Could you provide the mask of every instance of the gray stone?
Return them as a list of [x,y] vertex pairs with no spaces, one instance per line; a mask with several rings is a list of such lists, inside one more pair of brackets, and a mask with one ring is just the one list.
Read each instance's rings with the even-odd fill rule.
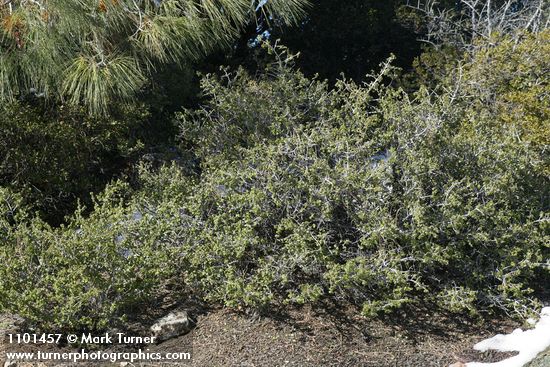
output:
[[533,361],[529,363],[526,367],[550,367],[550,348],[545,351],[539,354]]
[[150,328],[152,335],[157,343],[186,334],[192,330],[195,325],[194,321],[186,311],[175,311],[177,312],[172,312],[164,317],[156,321]]

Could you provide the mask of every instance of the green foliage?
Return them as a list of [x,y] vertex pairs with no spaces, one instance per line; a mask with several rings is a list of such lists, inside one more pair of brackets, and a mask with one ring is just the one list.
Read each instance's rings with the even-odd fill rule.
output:
[[[533,300],[529,295],[541,271],[547,272],[549,255],[547,221],[549,205],[548,178],[539,168],[546,159],[545,150],[525,139],[516,139],[523,124],[495,124],[493,100],[479,98],[483,93],[471,93],[471,87],[479,87],[483,74],[475,74],[477,60],[471,60],[461,70],[462,80],[451,74],[435,92],[422,88],[412,96],[371,83],[362,87],[342,81],[331,92],[321,83],[285,69],[254,80],[241,70],[221,81],[209,77],[202,84],[211,99],[201,112],[181,115],[185,147],[197,152],[202,162],[201,180],[186,203],[191,217],[200,218],[202,227],[193,273],[209,298],[231,305],[259,306],[268,302],[317,300],[321,295],[342,297],[362,304],[366,314],[389,310],[416,299],[416,295],[428,292],[434,300],[453,311],[498,308],[525,315]],[[523,70],[524,63],[533,64],[533,58],[524,59],[532,49],[529,38],[515,49],[526,50],[521,57],[500,60],[511,70]],[[538,68],[526,67],[531,73],[520,76],[547,93],[549,88],[536,81]],[[540,71],[547,67],[541,58]],[[497,85],[507,86],[502,79]]]
[[434,48],[424,47],[422,53],[412,61],[412,70],[404,74],[399,81],[401,86],[406,90],[413,92],[418,90],[420,86],[426,86],[433,90],[442,87],[444,81],[457,67],[461,59],[461,53],[454,47],[449,46],[438,49]]
[[[479,48],[478,57],[467,56],[437,76],[437,87],[421,86],[414,94],[386,86],[383,82],[396,76],[389,61],[363,85],[342,79],[330,90],[325,82],[310,79],[286,66],[290,59],[276,49],[277,59],[263,74],[253,77],[241,70],[203,78],[202,86],[206,101],[199,111],[184,111],[176,117],[182,129],[181,150],[199,166],[194,172],[175,164],[154,169],[142,165],[135,192],[122,183],[113,183],[97,201],[89,218],[78,211],[65,226],[53,229],[38,219],[19,221],[10,212],[10,204],[4,204],[3,239],[0,249],[0,308],[22,314],[43,328],[102,328],[125,315],[128,308],[156,298],[162,285],[177,279],[186,289],[205,300],[237,308],[312,303],[328,297],[352,302],[368,316],[389,312],[408,303],[430,300],[454,312],[500,310],[524,317],[539,302],[533,290],[542,288],[550,275],[550,238],[549,234],[550,184],[545,167],[547,158],[545,129],[538,136],[525,133],[533,120],[522,115],[517,94],[544,101],[549,92],[543,76],[549,62],[534,53],[547,36],[540,32],[512,46],[506,37]],[[20,200],[8,190],[1,190],[0,199],[11,204]],[[538,124],[546,126],[545,112],[536,113]],[[506,118],[506,106],[515,113],[520,119]],[[512,49],[523,54],[508,58]],[[543,101],[533,107],[544,112]]]
[[124,207],[121,198],[127,195],[128,189],[123,183],[113,183],[95,200],[95,209],[91,216],[84,218],[79,210],[66,226],[54,229],[39,220],[35,220],[19,224],[14,242],[2,240],[0,244],[0,258],[3,264],[0,268],[0,309],[16,310],[22,316],[43,329],[55,331],[85,329],[102,329],[110,327],[122,317],[129,308],[151,299],[179,267],[175,249],[164,246],[165,229],[177,223],[164,222],[166,218],[176,218],[162,213],[147,212],[141,213],[130,207]]
[[0,241],[7,241],[12,240],[14,225],[27,219],[27,212],[23,203],[23,199],[20,194],[14,192],[8,188],[0,187]]
[[25,103],[17,103],[4,108],[0,116],[0,184],[22,194],[27,205],[41,212],[43,217],[54,223],[60,223],[64,216],[74,211],[77,198],[89,202],[89,192],[100,191],[103,187],[119,169],[124,159],[139,151],[140,143],[133,131],[140,126],[147,117],[147,112],[141,108],[136,108],[118,112],[109,118],[97,119],[88,117],[85,111],[66,107],[51,111]]
[[[550,30],[546,30],[536,34],[523,33],[519,41],[508,38],[500,38],[495,36],[494,46],[482,47],[469,61],[465,69],[467,80],[476,80],[477,85],[471,82],[467,87],[469,92],[474,93],[487,104],[493,104],[495,114],[498,118],[498,122],[518,131],[518,137],[533,144],[535,149],[546,150],[550,142],[550,102],[548,73],[550,62],[546,56],[550,53]],[[550,169],[546,161],[546,174]]]
[[85,105],[91,114],[104,114],[110,110],[110,102],[124,102],[133,97],[156,67],[173,62],[182,65],[201,56],[217,47],[229,44],[238,34],[239,30],[259,12],[287,24],[295,23],[303,14],[304,0],[272,1],[260,7],[257,1],[241,0],[196,1],[192,0],[84,0],[26,1],[18,0],[0,4],[0,102],[11,101],[34,90],[48,99]]
[[[277,65],[271,65],[265,77],[255,80],[248,78],[244,70],[240,68],[234,76],[226,69],[222,69],[225,75],[222,80],[213,75],[209,75],[203,78],[201,84],[203,94],[209,101],[209,105],[197,110],[187,110],[177,115],[181,131],[182,145],[200,158],[222,154],[229,156],[237,154],[237,148],[248,148],[267,140],[271,140],[285,135],[297,126],[302,126],[320,114],[324,104],[329,97],[326,84],[301,77],[293,77],[290,70],[277,70]],[[271,74],[278,75],[274,81],[269,75]],[[284,64],[292,60],[279,60]],[[271,103],[255,103],[264,100]]]

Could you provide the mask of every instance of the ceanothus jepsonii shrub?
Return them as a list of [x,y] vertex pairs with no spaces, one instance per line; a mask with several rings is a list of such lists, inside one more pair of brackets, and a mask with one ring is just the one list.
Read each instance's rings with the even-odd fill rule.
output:
[[454,84],[452,77],[437,95],[423,88],[413,95],[372,84],[360,87],[342,81],[331,92],[320,82],[308,80],[283,68],[276,77],[250,78],[240,71],[221,81],[209,76],[202,84],[211,100],[198,115],[185,114],[181,117],[186,147],[194,149],[202,160],[202,176],[187,204],[187,210],[203,224],[195,248],[197,258],[192,256],[190,278],[196,278],[208,297],[232,305],[258,305],[278,301],[309,301],[328,295],[349,299],[363,305],[364,312],[370,314],[412,301],[422,294],[453,310],[497,307],[525,314],[532,301],[530,287],[541,283],[538,276],[548,270],[548,181],[538,168],[545,153],[527,141],[517,140],[519,125],[495,123],[493,107],[470,96],[466,84]]
[[407,303],[429,299],[453,311],[501,309],[524,317],[537,302],[532,290],[543,286],[549,275],[549,181],[544,169],[545,153],[540,142],[522,138],[522,121],[501,121],[502,111],[470,91],[477,74],[464,72],[462,80],[450,75],[436,91],[421,88],[413,95],[381,85],[383,80],[391,80],[392,68],[385,63],[381,74],[362,87],[342,80],[331,90],[322,82],[307,79],[282,64],[255,78],[242,71],[227,74],[222,80],[208,75],[203,83],[204,93],[211,97],[200,111],[181,113],[182,147],[194,155],[200,169],[192,175],[174,164],[155,171],[143,169],[135,192],[115,183],[109,187],[88,218],[77,212],[68,225],[54,230],[36,219],[16,226],[0,246],[0,309],[21,313],[43,327],[100,328],[123,316],[128,308],[158,297],[163,284],[175,280],[202,299],[235,307],[262,307],[274,304],[315,302],[328,297],[350,301],[368,315],[389,311]]

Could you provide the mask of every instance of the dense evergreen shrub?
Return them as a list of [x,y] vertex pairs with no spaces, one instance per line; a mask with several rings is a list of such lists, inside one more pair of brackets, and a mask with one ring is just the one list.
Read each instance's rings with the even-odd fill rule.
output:
[[48,110],[31,102],[12,104],[3,108],[0,114],[0,186],[9,187],[23,195],[26,204],[41,212],[42,216],[52,223],[60,223],[65,215],[72,213],[76,207],[77,198],[88,202],[90,192],[99,192],[111,178],[123,168],[124,162],[142,146],[136,132],[148,117],[147,111],[142,108],[120,110],[108,118],[90,118],[85,111],[64,107],[54,110]]
[[128,185],[118,182],[110,185],[95,201],[94,212],[84,219],[79,209],[67,225],[55,229],[38,219],[12,224],[9,238],[3,236],[0,246],[0,309],[14,311],[44,329],[56,331],[86,329],[103,329],[113,326],[130,308],[152,299],[166,281],[179,269],[178,256],[173,256],[176,249],[165,246],[164,236],[166,228],[178,228],[178,223],[174,222],[177,215],[140,210],[122,205],[129,190]]
[[[388,312],[407,303],[429,300],[453,311],[503,310],[524,317],[538,302],[531,291],[548,279],[550,267],[549,204],[548,159],[544,141],[548,123],[544,102],[535,105],[537,113],[529,114],[515,96],[524,94],[535,100],[548,98],[548,84],[539,72],[548,68],[548,59],[484,56],[480,52],[479,59],[467,57],[432,89],[424,86],[412,94],[381,84],[394,76],[389,62],[382,65],[382,72],[362,85],[342,80],[332,89],[289,68],[283,56],[262,75],[253,77],[243,71],[225,72],[223,77],[205,76],[202,87],[208,99],[201,110],[182,112],[177,118],[182,130],[181,147],[199,168],[192,173],[173,163],[155,170],[142,166],[136,192],[119,182],[109,186],[87,218],[79,210],[62,228],[51,228],[38,219],[20,221],[8,209],[14,204],[1,204],[0,283],[0,309],[18,312],[44,328],[102,328],[123,316],[129,307],[157,297],[163,285],[175,279],[203,299],[237,308],[310,303],[325,298],[343,299],[358,305],[366,315]],[[506,38],[480,49],[490,55],[512,52]],[[514,49],[529,54],[545,34],[524,38]],[[19,199],[4,188],[0,193],[4,202],[17,203]],[[495,62],[493,79],[486,78],[483,63]],[[519,118],[507,118],[506,106]]]
[[[536,282],[535,269],[548,269],[548,179],[538,168],[545,159],[544,150],[516,137],[523,125],[496,123],[493,104],[468,94],[478,75],[470,74],[465,82],[450,76],[437,94],[423,88],[413,96],[372,84],[362,87],[342,81],[334,91],[328,91],[323,84],[284,70],[274,78],[250,79],[241,72],[222,81],[208,78],[203,85],[212,97],[210,104],[193,119],[183,115],[183,129],[201,154],[203,173],[188,210],[204,224],[195,271],[208,296],[231,305],[258,305],[274,301],[306,301],[330,294],[362,304],[368,314],[410,302],[421,292],[430,292],[431,297],[453,310],[496,307],[524,314],[532,281]],[[476,59],[466,69],[475,70]]]

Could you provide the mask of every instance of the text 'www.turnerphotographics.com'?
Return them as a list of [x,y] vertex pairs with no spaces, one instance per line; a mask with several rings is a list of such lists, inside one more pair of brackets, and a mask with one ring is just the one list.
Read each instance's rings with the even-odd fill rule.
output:
[[180,364],[192,360],[192,345],[190,336],[177,343],[171,343],[169,347],[158,343],[156,336],[148,336],[131,335],[120,332],[107,332],[102,334],[84,333],[70,333],[66,334],[58,333],[21,333],[5,334],[3,341],[7,348],[1,354],[0,358],[8,361],[35,362],[69,362],[73,363],[82,362],[95,363],[104,362],[117,363],[115,362],[170,363]]

